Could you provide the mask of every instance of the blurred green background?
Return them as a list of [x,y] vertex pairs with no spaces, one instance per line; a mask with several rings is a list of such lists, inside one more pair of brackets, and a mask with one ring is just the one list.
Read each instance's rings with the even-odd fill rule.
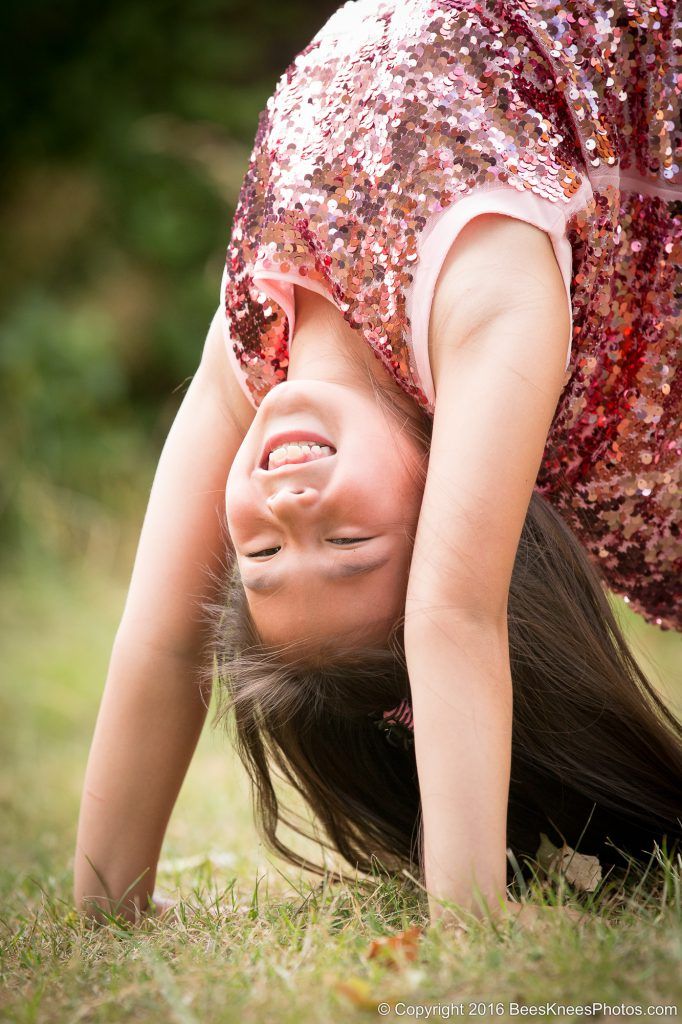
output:
[[[3,680],[0,690],[0,741],[4,763],[13,767],[0,778],[5,894],[18,893],[33,869],[41,879],[56,871],[58,891],[69,897],[69,866],[80,786],[109,651],[124,597],[136,539],[158,453],[199,355],[215,307],[231,220],[261,110],[284,68],[338,6],[325,0],[249,3],[226,0],[102,0],[97,4],[74,0],[6,0],[0,13],[4,50],[0,70],[1,195],[0,354],[1,403],[0,473],[0,634]],[[254,867],[258,862],[244,779],[225,748],[206,732],[169,831],[166,850],[183,857],[227,841]],[[617,601],[618,611],[651,678],[682,714],[682,637],[648,626]],[[239,806],[240,829],[226,837],[223,823]]]

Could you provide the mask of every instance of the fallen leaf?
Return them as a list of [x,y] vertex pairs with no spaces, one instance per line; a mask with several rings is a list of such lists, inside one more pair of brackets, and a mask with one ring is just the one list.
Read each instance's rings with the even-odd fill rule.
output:
[[529,904],[520,904],[514,914],[514,924],[526,929],[534,930],[547,926],[552,926],[556,919],[567,918],[578,923],[583,923],[583,915],[577,911],[564,905],[556,906]]
[[549,839],[546,834],[541,832],[540,835],[541,843],[536,853],[535,858],[541,868],[547,872],[551,872],[552,864],[556,856],[561,851]]
[[548,874],[555,870],[562,873],[568,882],[581,892],[593,892],[602,880],[602,869],[599,859],[595,856],[578,853],[565,842],[561,848],[556,847],[545,834],[540,833],[541,842],[536,854],[536,861]]
[[422,929],[418,925],[392,935],[379,937],[370,942],[367,953],[367,959],[379,957],[393,965],[398,965],[408,961],[415,960],[418,954],[418,948],[422,933]]
[[581,892],[592,892],[597,888],[602,879],[602,870],[600,862],[596,856],[580,854],[564,844],[557,859],[558,869],[563,872],[568,882]]
[[345,996],[355,1006],[362,1009],[376,1011],[377,999],[372,993],[372,988],[366,980],[352,977],[345,980],[335,982],[334,987],[337,992]]

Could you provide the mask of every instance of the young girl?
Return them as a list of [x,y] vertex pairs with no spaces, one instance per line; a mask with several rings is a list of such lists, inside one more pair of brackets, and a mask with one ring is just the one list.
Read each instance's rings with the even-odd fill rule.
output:
[[[614,864],[682,834],[682,729],[636,666],[605,597],[604,583],[653,624],[680,630],[679,401],[680,144],[672,10],[641,3],[359,0],[343,5],[288,68],[263,112],[232,228],[220,301],[200,363],[160,459],[101,707],[85,780],[75,864],[75,899],[81,904],[147,908],[165,827],[205,718],[209,669],[217,658],[222,690],[235,714],[239,752],[252,778],[262,830],[276,851],[310,868],[277,837],[283,815],[270,778],[274,766],[314,808],[329,845],[362,870],[377,856],[389,869],[408,866],[425,881],[434,918],[449,901],[475,913],[504,908],[513,858],[534,857],[542,832]],[[203,610],[221,573],[229,583],[216,631]]]

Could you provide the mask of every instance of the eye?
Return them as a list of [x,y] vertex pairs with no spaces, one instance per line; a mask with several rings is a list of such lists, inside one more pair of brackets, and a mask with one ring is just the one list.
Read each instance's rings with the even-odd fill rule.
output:
[[341,545],[348,544],[357,543],[367,541],[373,539],[372,537],[354,537],[350,538],[338,538],[330,539],[330,543]]
[[268,555],[275,554],[280,550],[280,547],[272,547],[274,548],[265,549],[261,551],[246,555],[250,558],[255,558]]

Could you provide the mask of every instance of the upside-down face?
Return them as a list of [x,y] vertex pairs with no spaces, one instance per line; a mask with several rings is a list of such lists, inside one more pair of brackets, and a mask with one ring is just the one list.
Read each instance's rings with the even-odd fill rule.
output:
[[324,641],[337,636],[362,642],[383,642],[403,612],[411,554],[423,489],[423,448],[380,407],[370,393],[328,381],[298,379],[281,382],[264,397],[233,464],[226,487],[227,522],[250,609],[263,643],[282,646],[304,639]]

